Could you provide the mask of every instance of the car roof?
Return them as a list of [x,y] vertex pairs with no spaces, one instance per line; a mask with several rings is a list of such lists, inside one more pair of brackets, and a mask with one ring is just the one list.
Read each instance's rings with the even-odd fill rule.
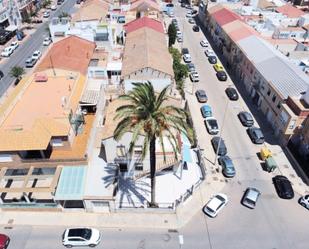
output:
[[211,110],[211,107],[210,106],[206,104],[207,105],[203,105],[201,108],[204,110]]
[[249,188],[251,187],[247,188],[246,193],[246,198],[251,199],[249,200],[253,200],[255,201],[259,195],[261,193],[255,188]]
[[206,96],[206,94],[205,90],[201,89],[196,91],[198,92],[196,93],[201,94],[205,94]]
[[243,111],[239,113],[244,116],[246,119],[253,120],[252,116],[249,112]]
[[207,206],[213,210],[217,210],[217,208],[221,205],[223,201],[222,201],[219,199],[218,198],[216,194],[209,202],[207,205]]

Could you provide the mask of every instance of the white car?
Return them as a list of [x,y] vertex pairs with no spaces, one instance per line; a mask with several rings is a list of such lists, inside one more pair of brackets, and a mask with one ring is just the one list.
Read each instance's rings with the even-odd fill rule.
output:
[[50,12],[49,11],[45,11],[43,14],[43,18],[48,18],[50,16]]
[[211,56],[215,56],[215,55],[214,51],[210,49],[206,49],[205,52],[204,52],[207,57]]
[[19,45],[20,44],[16,41],[15,41],[11,43],[10,46],[11,47],[13,48],[13,51],[17,49]]
[[205,121],[205,125],[209,134],[214,135],[218,134],[219,132],[219,128],[217,120],[213,117],[206,117]]
[[177,37],[182,37],[182,35],[181,31],[177,31],[176,34]]
[[213,218],[217,216],[217,215],[224,207],[228,203],[228,199],[226,195],[221,193],[218,193],[212,197],[204,207],[203,210],[206,214]]
[[170,19],[171,18],[174,18],[175,17],[174,12],[171,11],[169,14]]
[[199,76],[198,72],[194,71],[195,72],[191,72],[189,75],[190,78],[192,82],[199,82]]
[[1,56],[4,57],[8,57],[14,52],[14,48],[10,46],[5,48],[4,48],[2,52],[1,51]]
[[46,37],[43,42],[43,46],[47,46],[52,42],[50,38],[48,37]]
[[55,11],[57,8],[57,6],[55,5],[53,5],[49,8],[53,11]]
[[200,43],[201,46],[204,47],[208,47],[209,46],[209,42],[206,40],[202,40]]
[[299,200],[299,204],[308,209],[309,211],[309,195],[308,195],[301,197]]
[[193,17],[192,13],[188,12],[186,15],[187,18],[192,18]]
[[99,230],[92,228],[71,228],[65,230],[62,236],[62,242],[65,247],[70,248],[74,246],[87,246],[94,247],[100,243],[101,239],[101,235],[99,231]]
[[37,50],[33,53],[32,58],[34,59],[39,60],[42,54],[39,50]]
[[184,62],[186,63],[190,63],[192,60],[190,54],[184,54],[183,57]]

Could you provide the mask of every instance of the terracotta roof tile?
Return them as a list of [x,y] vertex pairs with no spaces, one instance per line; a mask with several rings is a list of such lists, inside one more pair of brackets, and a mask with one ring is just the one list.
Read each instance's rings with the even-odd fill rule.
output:
[[290,18],[295,18],[300,17],[305,14],[302,10],[298,9],[290,4],[286,4],[286,5],[281,6],[277,8],[276,7],[276,12],[281,13],[284,15],[285,15]]
[[166,35],[149,28],[142,28],[128,34],[126,38],[124,53],[122,67],[122,77],[124,77],[144,68],[151,68],[156,70],[167,74],[173,77],[172,58],[168,51],[167,44]]
[[109,7],[109,3],[106,2],[101,0],[88,0],[73,14],[72,18],[72,22],[82,21],[97,20],[105,20],[106,14],[108,13]]
[[159,11],[160,9],[160,8],[157,2],[152,0],[137,0],[131,4],[130,10],[145,10],[143,11],[150,10],[155,10]]
[[86,74],[90,60],[92,57],[95,47],[95,43],[86,40],[75,36],[71,36],[57,42],[53,44],[52,48],[49,50],[47,54],[36,68],[36,72],[52,68],[56,68],[60,69],[76,71],[83,73],[81,74]]
[[142,17],[134,20],[124,25],[124,28],[127,34],[141,28],[146,27],[153,29],[159,32],[164,33],[164,29],[162,24],[160,21],[146,17]]
[[224,8],[221,9],[213,13],[212,16],[220,26],[222,26],[228,23],[232,22],[236,20],[240,20],[241,18],[240,16],[235,13],[231,10],[228,9],[224,7]]

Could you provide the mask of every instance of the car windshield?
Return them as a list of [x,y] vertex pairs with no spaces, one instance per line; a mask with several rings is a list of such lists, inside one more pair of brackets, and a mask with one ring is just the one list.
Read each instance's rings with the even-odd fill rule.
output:
[[89,229],[83,229],[83,232],[82,237],[88,240],[91,238],[91,230]]
[[264,137],[260,129],[256,129],[255,132],[256,136],[260,138],[264,138]]
[[250,205],[255,205],[255,202],[252,200],[247,198],[245,199],[246,203],[248,203]]
[[209,120],[208,121],[208,122],[212,129],[217,129],[218,127],[217,121],[213,119]]
[[223,202],[225,202],[225,199],[219,195],[216,195],[216,198]]
[[253,121],[253,120],[250,114],[248,113],[244,113],[244,116],[247,121]]
[[207,207],[207,211],[208,210],[212,213],[214,213],[214,210],[207,206],[206,209]]

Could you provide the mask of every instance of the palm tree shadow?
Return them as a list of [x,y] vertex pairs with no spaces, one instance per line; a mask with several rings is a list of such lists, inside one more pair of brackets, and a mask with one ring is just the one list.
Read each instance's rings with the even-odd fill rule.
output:
[[112,185],[113,185],[117,182],[118,178],[118,166],[117,164],[109,163],[104,167],[104,171],[106,172],[106,176],[102,177],[103,183],[104,181],[104,186],[107,188]]
[[142,181],[136,181],[132,179],[125,179],[121,176],[119,176],[118,181],[119,190],[120,194],[119,203],[119,207],[123,207],[124,205],[128,205],[131,207],[139,207],[144,206],[144,202],[148,202],[147,197],[151,191],[150,190],[150,184],[147,183]]

